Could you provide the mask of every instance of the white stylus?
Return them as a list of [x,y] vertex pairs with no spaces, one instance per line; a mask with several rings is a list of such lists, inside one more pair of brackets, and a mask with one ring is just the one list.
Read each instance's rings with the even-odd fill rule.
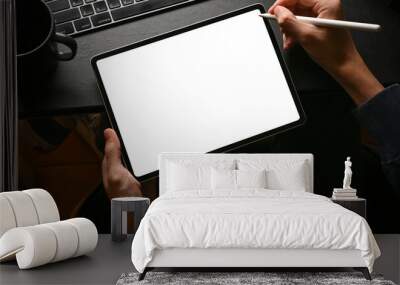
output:
[[[343,28],[358,30],[363,31],[379,31],[381,28],[381,26],[377,24],[364,23],[338,20],[318,18],[301,16],[296,16],[296,17],[299,21],[312,24],[318,26],[324,27]],[[268,13],[264,13],[266,14],[260,14],[260,17],[277,20],[276,16]]]

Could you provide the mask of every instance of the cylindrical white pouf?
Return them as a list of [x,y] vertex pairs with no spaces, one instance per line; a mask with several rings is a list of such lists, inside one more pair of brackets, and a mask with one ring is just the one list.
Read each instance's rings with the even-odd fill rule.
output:
[[56,236],[57,244],[56,254],[51,262],[55,262],[59,261],[73,257],[76,252],[78,248],[78,240],[79,242],[78,234],[73,225],[64,221],[60,221],[62,222],[57,222],[40,225],[46,227],[52,230]]
[[29,195],[33,202],[36,209],[37,215],[38,215],[39,223],[40,224],[55,222],[60,220],[60,218],[57,206],[52,196],[46,191],[42,189],[31,189],[22,191]]
[[90,220],[83,218],[75,218],[63,221],[72,224],[76,230],[78,234],[78,248],[74,256],[75,257],[85,254],[95,249],[97,245],[98,239],[98,233],[96,228],[94,224]]
[[8,199],[2,196],[2,193],[0,193],[0,238],[4,233],[10,229],[14,228],[17,226],[13,210]]
[[41,225],[27,227],[15,228],[8,231],[4,234],[0,240],[0,256],[4,256],[5,253],[9,252],[13,252],[18,249],[22,248],[22,250],[16,253],[17,262],[20,269],[26,269],[39,266],[51,262],[56,254],[57,243],[55,233],[50,229]]
[[38,218],[37,212],[32,200],[29,195],[23,192],[19,191],[13,191],[9,192],[4,192],[0,194],[9,201],[14,213],[17,227],[31,226],[39,223]]

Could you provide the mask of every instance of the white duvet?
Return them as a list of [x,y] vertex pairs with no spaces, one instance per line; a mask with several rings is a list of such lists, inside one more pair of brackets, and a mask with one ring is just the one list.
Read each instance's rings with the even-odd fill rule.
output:
[[359,249],[367,266],[371,272],[374,261],[381,254],[367,222],[360,216],[332,202],[326,197],[305,192],[249,189],[241,191],[220,191],[213,193],[206,191],[183,191],[168,193],[155,200],[152,204],[141,222],[132,244],[132,261],[136,269],[141,273],[152,258],[155,249],[176,248],[254,248],[349,249]]

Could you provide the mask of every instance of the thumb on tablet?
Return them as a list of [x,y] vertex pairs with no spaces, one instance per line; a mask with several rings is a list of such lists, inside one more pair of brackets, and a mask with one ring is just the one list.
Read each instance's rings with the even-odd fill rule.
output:
[[119,164],[121,163],[121,159],[120,142],[117,135],[113,129],[108,128],[104,131],[105,145],[105,156],[108,161],[108,164],[111,165],[115,163]]
[[105,146],[104,157],[102,166],[103,182],[106,193],[110,199],[117,197],[142,196],[141,185],[135,178],[123,165],[121,159],[120,141],[114,130],[110,129],[104,130]]
[[109,177],[114,176],[120,172],[116,170],[122,166],[121,157],[120,147],[120,143],[117,135],[114,130],[109,128],[104,131],[105,146],[104,151],[104,156],[103,160],[102,167],[103,182],[106,188],[109,188],[109,179],[116,180],[115,177]]

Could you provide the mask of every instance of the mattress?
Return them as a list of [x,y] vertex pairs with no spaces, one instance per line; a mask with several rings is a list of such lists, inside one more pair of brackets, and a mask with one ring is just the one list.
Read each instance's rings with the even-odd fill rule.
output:
[[136,269],[141,273],[153,257],[156,249],[181,248],[197,248],[202,249],[215,248],[278,249],[308,249],[359,250],[367,267],[372,271],[374,260],[379,256],[380,252],[369,226],[364,218],[334,203],[326,197],[306,192],[257,189],[242,189],[238,191],[225,190],[207,191],[191,190],[166,193],[154,201],[141,222],[132,244],[132,261]]

